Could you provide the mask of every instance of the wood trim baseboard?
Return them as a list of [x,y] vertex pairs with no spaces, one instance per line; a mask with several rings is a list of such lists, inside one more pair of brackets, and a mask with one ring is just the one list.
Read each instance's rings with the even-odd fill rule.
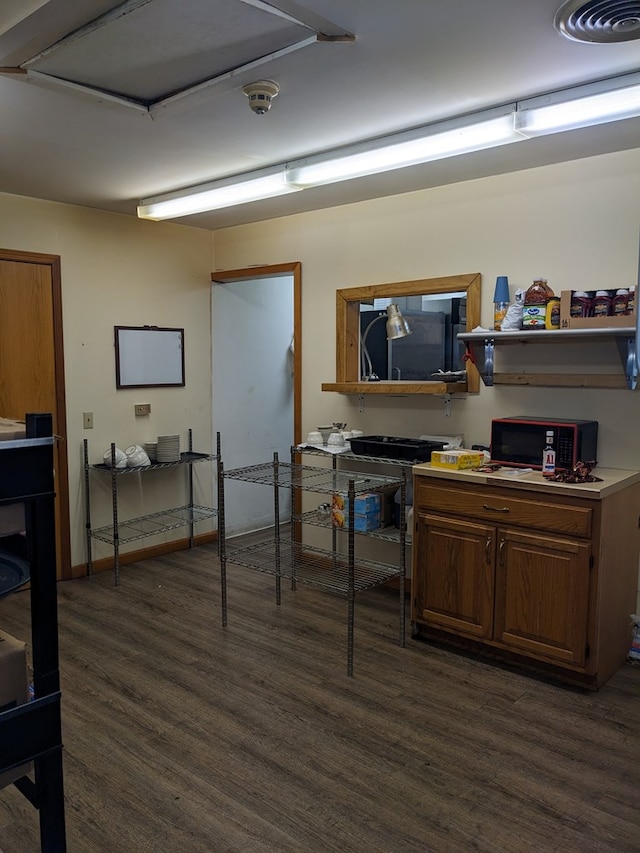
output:
[[[190,546],[188,537],[183,539],[167,542],[130,552],[120,553],[119,560],[121,566],[157,557],[180,550],[188,550]],[[93,561],[93,574],[115,569],[113,556]],[[194,547],[216,542],[218,537],[217,530],[194,536]],[[88,574],[87,563],[72,566],[72,578],[86,577]]]

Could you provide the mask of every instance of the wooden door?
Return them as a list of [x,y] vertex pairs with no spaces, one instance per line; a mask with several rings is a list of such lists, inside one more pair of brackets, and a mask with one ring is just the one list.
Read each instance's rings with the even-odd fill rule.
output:
[[499,529],[496,572],[495,639],[510,649],[543,659],[582,666],[585,662],[588,622],[590,544],[582,542]]
[[418,549],[414,555],[413,620],[478,639],[491,637],[493,618],[494,584],[495,527],[449,519],[420,512],[417,519],[417,529],[413,547]]
[[71,576],[64,378],[60,265],[59,257],[0,249],[0,416],[21,419],[28,413],[52,413],[54,434],[59,437],[54,446],[55,485],[56,491],[56,525],[57,575],[59,579]]

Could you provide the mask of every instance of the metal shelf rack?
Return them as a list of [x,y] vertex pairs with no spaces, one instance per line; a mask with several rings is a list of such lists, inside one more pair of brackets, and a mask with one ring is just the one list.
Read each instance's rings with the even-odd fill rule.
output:
[[[220,463],[220,433],[216,437],[216,455],[194,452],[192,445],[192,430],[188,429],[188,451],[180,454],[180,459],[173,462],[155,462],[148,466],[117,468],[115,464],[115,444],[111,444],[111,465],[88,463],[88,440],[83,441],[87,558],[88,574],[92,575],[93,565],[92,540],[96,539],[113,546],[114,572],[114,584],[119,585],[120,545],[183,527],[188,527],[190,548],[194,543],[194,525],[199,522],[217,517],[219,509],[193,504],[193,464],[207,461]],[[120,478],[135,474],[141,474],[160,469],[174,468],[186,465],[188,504],[120,521],[118,506],[118,483]],[[91,525],[91,509],[90,476],[92,471],[107,474],[111,479],[112,513],[112,523],[94,529]]]
[[[398,579],[400,616],[399,637],[400,646],[405,644],[405,616],[404,583],[406,571],[405,527],[406,471],[400,477],[372,474],[304,465],[294,461],[300,450],[294,446],[291,450],[291,463],[280,462],[276,452],[272,462],[226,471],[219,465],[220,496],[218,524],[222,595],[222,623],[227,626],[227,562],[274,575],[276,579],[276,604],[281,604],[281,579],[290,579],[292,591],[300,583],[347,597],[347,675],[353,676],[354,605],[356,593],[380,585],[391,579]],[[360,494],[383,491],[392,487],[401,489],[401,516],[398,540],[400,545],[398,563],[393,565],[355,557],[355,497]],[[227,478],[272,487],[274,504],[274,528],[249,544],[227,547],[225,534],[224,483]],[[317,515],[295,512],[296,498],[302,491],[324,494],[345,493],[349,500],[349,524],[344,532],[348,545],[346,554],[338,553],[335,546],[327,550],[300,542],[300,523],[316,523]],[[289,538],[280,537],[280,490],[284,488],[291,490],[291,534]],[[371,534],[357,532],[358,537]]]
[[50,414],[27,414],[26,419],[26,439],[0,442],[0,505],[25,503],[30,569],[31,638],[34,690],[34,701],[0,712],[0,771],[8,771],[33,761],[35,768],[35,782],[25,775],[12,783],[39,812],[41,851],[63,853],[66,849],[65,810],[64,802],[57,608],[53,449],[52,418]]

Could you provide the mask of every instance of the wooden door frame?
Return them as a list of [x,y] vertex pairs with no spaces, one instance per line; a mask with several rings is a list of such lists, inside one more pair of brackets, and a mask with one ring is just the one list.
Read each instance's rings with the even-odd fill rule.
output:
[[56,434],[58,454],[58,471],[56,471],[55,483],[60,523],[60,552],[62,565],[58,569],[59,579],[71,578],[69,491],[66,409],[62,308],[61,256],[0,248],[0,261],[31,264],[49,267],[52,289],[52,294],[55,390],[56,404]]
[[274,277],[285,275],[291,275],[293,279],[293,394],[294,423],[293,428],[294,444],[298,445],[301,440],[301,391],[302,387],[301,372],[302,363],[301,356],[301,261],[281,264],[228,270],[217,270],[211,274],[211,283],[226,283],[257,278]]

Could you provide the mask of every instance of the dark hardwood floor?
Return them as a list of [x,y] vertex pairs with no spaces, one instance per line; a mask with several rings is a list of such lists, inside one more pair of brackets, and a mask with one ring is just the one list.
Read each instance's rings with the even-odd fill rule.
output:
[[[591,694],[550,684],[408,638],[404,649],[398,645],[397,593],[381,588],[356,598],[354,678],[346,676],[346,601],[321,591],[283,586],[282,606],[276,608],[272,577],[229,566],[229,627],[221,628],[219,579],[214,545],[122,567],[120,588],[115,589],[111,573],[59,584],[59,609],[67,837],[69,853],[263,853],[454,851],[621,853],[640,850],[640,669],[625,665],[599,693]],[[0,848],[6,853],[38,851],[38,815],[11,785],[0,792]],[[0,601],[0,627],[16,637],[29,636],[29,593],[17,593]]]

